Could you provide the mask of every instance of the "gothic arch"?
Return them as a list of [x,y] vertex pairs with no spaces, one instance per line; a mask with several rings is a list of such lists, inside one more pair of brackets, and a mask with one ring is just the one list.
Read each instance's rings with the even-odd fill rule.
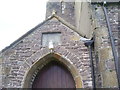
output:
[[82,88],[83,86],[83,84],[80,76],[79,73],[76,68],[73,64],[71,64],[73,63],[68,60],[64,58],[60,55],[55,53],[50,53],[48,54],[40,59],[40,60],[33,64],[32,66],[28,71],[27,73],[26,71],[26,73],[23,84],[23,88],[31,88],[32,84],[32,80],[33,82],[35,75],[36,77],[35,73],[36,73],[41,69],[45,66],[43,65],[45,65],[50,62],[51,62],[52,59],[49,58],[54,58],[64,65],[65,65],[65,66],[71,73],[75,82],[76,88]]

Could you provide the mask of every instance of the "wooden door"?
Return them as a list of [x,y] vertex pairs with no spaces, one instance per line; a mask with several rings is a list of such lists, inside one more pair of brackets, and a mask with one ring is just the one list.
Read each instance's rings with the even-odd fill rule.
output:
[[32,89],[33,88],[75,88],[75,83],[71,74],[63,65],[59,63],[54,61],[54,62],[52,61],[43,68],[40,71],[37,75],[33,83]]

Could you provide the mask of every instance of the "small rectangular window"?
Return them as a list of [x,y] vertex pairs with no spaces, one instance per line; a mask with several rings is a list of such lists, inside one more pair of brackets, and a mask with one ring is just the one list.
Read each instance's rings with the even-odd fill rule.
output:
[[42,45],[44,46],[48,46],[50,42],[52,42],[54,46],[62,44],[61,43],[61,33],[57,32],[53,32],[55,33],[43,33],[42,36]]

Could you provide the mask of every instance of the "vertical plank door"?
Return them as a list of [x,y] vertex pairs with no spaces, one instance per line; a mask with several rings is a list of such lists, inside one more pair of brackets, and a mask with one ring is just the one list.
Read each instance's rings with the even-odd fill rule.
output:
[[59,63],[55,61],[53,61],[51,62],[41,69],[37,75],[33,83],[32,88],[75,88],[75,83],[73,78],[71,74],[66,68],[66,67]]

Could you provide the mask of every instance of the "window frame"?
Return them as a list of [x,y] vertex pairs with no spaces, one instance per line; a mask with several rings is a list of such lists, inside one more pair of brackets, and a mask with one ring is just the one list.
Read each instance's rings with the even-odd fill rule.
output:
[[[61,34],[62,36],[61,32],[44,32],[40,35],[42,35],[41,38],[41,46],[43,47],[47,47],[49,45],[43,45],[43,35],[46,34],[60,34],[60,44],[57,45],[61,45],[62,41],[61,42],[62,38],[61,40]],[[55,44],[55,46],[56,46],[56,45]]]

